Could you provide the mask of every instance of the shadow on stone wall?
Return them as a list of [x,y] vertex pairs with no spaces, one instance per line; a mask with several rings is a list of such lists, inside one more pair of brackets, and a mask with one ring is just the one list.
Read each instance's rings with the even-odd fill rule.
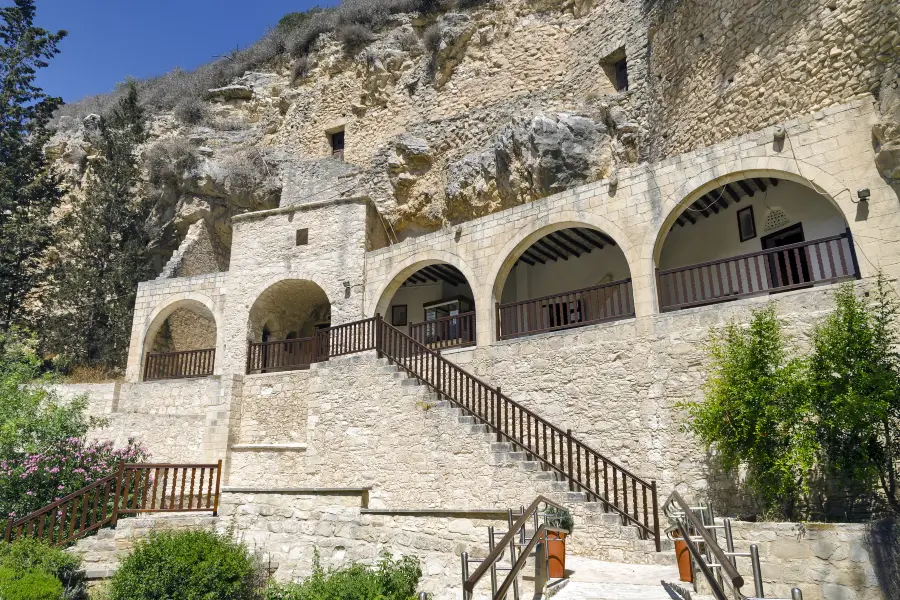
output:
[[868,529],[865,541],[870,554],[879,584],[886,598],[900,598],[900,518],[893,516],[871,524]]

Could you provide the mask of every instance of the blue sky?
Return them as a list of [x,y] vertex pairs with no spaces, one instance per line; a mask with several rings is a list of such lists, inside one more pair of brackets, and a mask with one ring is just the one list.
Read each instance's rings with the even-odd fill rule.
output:
[[[143,78],[164,73],[177,66],[189,70],[237,47],[246,47],[258,39],[286,13],[305,10],[314,5],[334,5],[334,0],[36,0],[37,12],[36,25],[52,30],[65,29],[70,33],[60,46],[61,52],[39,75],[38,81],[47,93],[61,97],[68,102],[76,101],[86,96],[111,91],[117,83],[129,76]],[[11,6],[12,0],[0,0],[0,6]]]

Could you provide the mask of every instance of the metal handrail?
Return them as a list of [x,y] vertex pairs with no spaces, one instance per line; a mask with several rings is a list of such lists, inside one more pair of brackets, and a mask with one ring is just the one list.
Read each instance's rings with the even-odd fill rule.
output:
[[[467,599],[470,598],[477,584],[491,568],[493,564],[500,560],[506,549],[528,524],[529,520],[533,518],[537,512],[538,507],[542,504],[565,511],[564,507],[543,496],[538,496],[522,513],[508,529],[504,536],[478,567],[466,580],[463,585],[464,595]],[[497,593],[496,598],[503,598],[519,571],[524,565],[523,557],[527,558],[532,547],[530,543],[527,551],[523,551]],[[548,530],[544,525],[537,530]],[[551,528],[549,530],[561,532],[565,531]],[[538,538],[537,531],[531,542]]]
[[[717,562],[730,580],[733,587],[738,591],[744,584],[744,580],[725,553],[719,546],[715,539],[711,536],[706,526],[698,520],[691,508],[677,492],[673,491],[664,505],[663,510],[667,515],[666,507],[676,504],[680,512],[684,514],[687,523],[683,523],[680,532],[682,536],[688,535],[687,529],[692,529],[700,535],[707,547],[713,554]],[[685,537],[686,542],[690,539]]]

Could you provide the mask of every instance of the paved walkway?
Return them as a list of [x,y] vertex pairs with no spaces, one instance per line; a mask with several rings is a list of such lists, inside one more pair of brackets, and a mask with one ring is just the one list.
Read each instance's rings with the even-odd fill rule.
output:
[[661,581],[677,581],[678,577],[677,567],[673,566],[637,565],[606,562],[571,556],[566,558],[566,569],[572,571],[568,584],[554,596],[552,600],[669,600],[678,599],[662,588]]

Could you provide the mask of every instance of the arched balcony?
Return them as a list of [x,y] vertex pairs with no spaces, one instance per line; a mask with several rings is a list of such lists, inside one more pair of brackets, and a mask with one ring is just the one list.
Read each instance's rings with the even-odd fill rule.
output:
[[143,381],[205,377],[213,374],[216,355],[217,330],[215,318],[207,306],[197,301],[187,300],[172,304],[155,319],[147,333],[143,374]]
[[594,227],[558,225],[545,228],[513,253],[514,264],[501,285],[500,301],[496,306],[496,336],[501,340],[626,318],[634,315],[633,293],[629,268],[625,255],[611,237]]
[[657,291],[660,311],[669,311],[832,283],[860,276],[852,236],[843,215],[828,199],[806,185],[775,177],[749,177],[735,180],[710,191],[683,209],[658,245]]
[[247,373],[254,374],[305,369],[322,357],[328,357],[327,337],[317,333],[331,326],[331,304],[323,289],[311,281],[294,279],[277,282],[261,293],[250,309],[248,332]]

